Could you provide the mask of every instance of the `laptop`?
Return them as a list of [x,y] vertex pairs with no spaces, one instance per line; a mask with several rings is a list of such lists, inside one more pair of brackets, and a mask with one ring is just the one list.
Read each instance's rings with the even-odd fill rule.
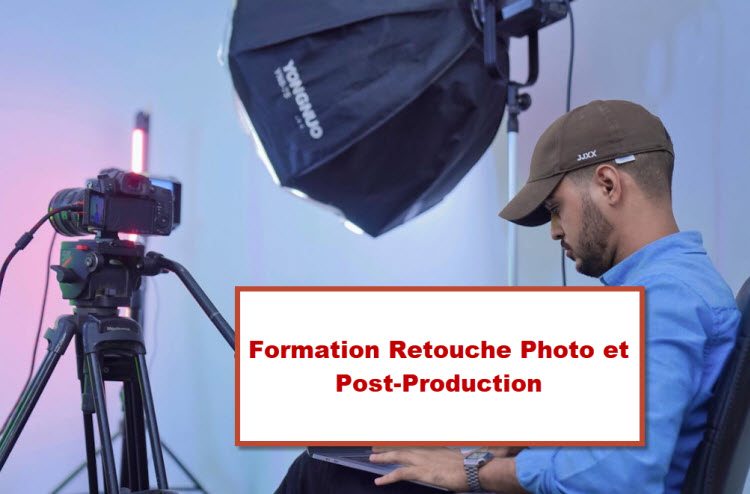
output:
[[[307,447],[307,452],[312,458],[336,464],[381,475],[387,474],[401,466],[400,464],[387,464],[373,463],[369,461],[369,457],[372,451],[370,447],[353,447]],[[408,481],[438,490],[445,491],[449,490],[444,488],[417,481]]]

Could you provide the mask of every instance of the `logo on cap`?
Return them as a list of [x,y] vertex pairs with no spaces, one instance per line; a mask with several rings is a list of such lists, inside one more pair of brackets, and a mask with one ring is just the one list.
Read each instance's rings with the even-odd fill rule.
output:
[[596,157],[596,150],[594,150],[581,154],[579,154],[577,160],[579,162],[583,160],[588,159],[595,157]]

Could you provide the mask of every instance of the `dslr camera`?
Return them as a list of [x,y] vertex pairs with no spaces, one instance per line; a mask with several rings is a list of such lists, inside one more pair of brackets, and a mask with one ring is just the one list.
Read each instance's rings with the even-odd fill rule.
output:
[[112,168],[101,171],[97,178],[88,180],[85,188],[63,189],[55,194],[50,202],[50,210],[72,204],[82,204],[82,211],[75,212],[67,211],[52,215],[50,221],[56,231],[64,236],[81,236],[95,234],[101,237],[116,237],[118,233],[145,235],[169,235],[180,222],[181,183],[169,179],[151,178],[132,172],[127,172]]

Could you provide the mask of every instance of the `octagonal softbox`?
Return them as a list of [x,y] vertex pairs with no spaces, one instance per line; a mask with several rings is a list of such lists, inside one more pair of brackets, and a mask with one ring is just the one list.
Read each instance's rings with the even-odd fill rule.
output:
[[[303,192],[310,198],[338,209],[347,219],[372,236],[380,235],[435,205],[452,190],[486,150],[496,133],[504,111],[506,87],[488,76],[483,65],[482,34],[473,23],[468,0],[238,0],[234,13],[229,50],[229,65],[234,86],[267,157],[281,185]],[[507,41],[498,40],[499,64],[508,73]]]

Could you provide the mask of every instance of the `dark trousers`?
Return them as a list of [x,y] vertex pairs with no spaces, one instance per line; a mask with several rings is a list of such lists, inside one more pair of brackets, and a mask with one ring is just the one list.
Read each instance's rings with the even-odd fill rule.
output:
[[438,494],[446,492],[408,482],[399,482],[385,486],[376,486],[373,481],[378,475],[311,458],[307,453],[303,452],[291,465],[286,475],[274,494],[420,494]]

